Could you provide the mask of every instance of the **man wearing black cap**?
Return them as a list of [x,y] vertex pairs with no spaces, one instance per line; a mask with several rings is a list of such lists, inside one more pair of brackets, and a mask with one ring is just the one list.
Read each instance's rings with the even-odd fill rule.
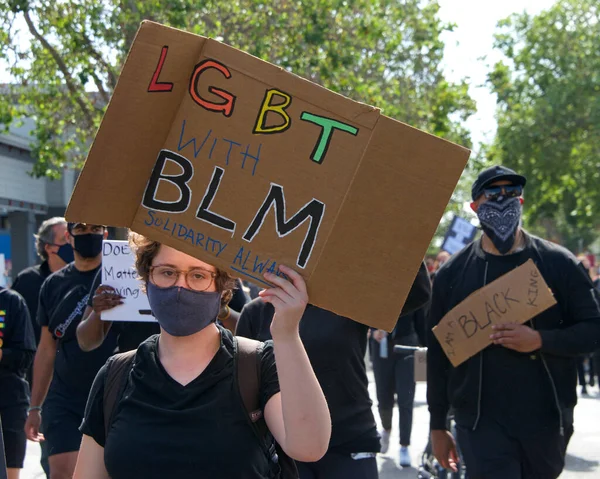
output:
[[[92,282],[101,264],[102,241],[108,236],[104,226],[79,223],[68,223],[67,241],[73,246],[75,260],[46,279],[41,288],[37,320],[41,327],[41,339],[34,361],[33,387],[25,430],[28,439],[37,442],[46,440],[52,479],[72,478],[81,440],[79,428],[82,421],[88,394],[96,374],[116,347],[115,337],[105,341],[101,348],[86,354],[79,348],[75,332],[87,303]],[[42,419],[42,405],[44,434],[39,434]]]
[[[443,467],[455,470],[458,459],[453,436],[446,428],[448,411],[452,408],[457,426],[457,437],[470,479],[511,479],[530,478],[555,479],[563,470],[567,444],[573,432],[573,410],[576,403],[576,355],[594,352],[600,341],[600,299],[589,278],[574,256],[564,248],[528,234],[521,227],[522,193],[527,179],[508,168],[496,166],[482,172],[473,185],[471,206],[479,218],[483,232],[482,237],[452,257],[439,271],[434,284],[428,326],[428,401],[431,418],[431,435],[434,454]],[[529,260],[534,260],[558,303],[523,325],[507,324],[496,326],[490,333],[493,344],[457,367],[452,366],[431,330],[452,309],[474,292]]]

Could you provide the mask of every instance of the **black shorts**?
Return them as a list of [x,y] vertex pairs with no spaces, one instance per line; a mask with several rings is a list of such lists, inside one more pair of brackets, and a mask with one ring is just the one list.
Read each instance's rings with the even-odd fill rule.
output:
[[45,401],[42,414],[42,418],[45,441],[49,457],[55,455],[70,452],[76,452],[79,450],[82,438],[79,428],[83,420],[84,408],[80,411],[66,400],[61,400],[57,398],[53,398],[49,401]]
[[300,479],[316,479],[320,478],[335,479],[376,479],[379,477],[375,454],[373,453],[371,457],[357,458],[353,458],[351,454],[345,454],[334,452],[327,452],[323,458],[316,462],[310,463],[297,463],[298,470]]
[[2,420],[2,431],[4,440],[6,461],[8,468],[22,469],[23,467],[26,450],[26,437],[24,429],[27,413],[26,407],[19,406],[4,409],[0,411],[0,416]]

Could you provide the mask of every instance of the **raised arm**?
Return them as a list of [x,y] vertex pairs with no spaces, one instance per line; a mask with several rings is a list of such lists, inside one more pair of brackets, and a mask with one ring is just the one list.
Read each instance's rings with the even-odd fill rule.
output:
[[301,276],[289,268],[280,265],[280,271],[290,278],[290,282],[273,274],[266,274],[265,278],[276,286],[260,292],[261,299],[274,305],[275,313],[271,327],[275,357],[281,392],[273,396],[267,403],[265,409],[265,419],[270,430],[277,441],[288,455],[293,459],[304,462],[313,462],[319,460],[327,451],[331,434],[331,421],[327,403],[313,370],[299,335],[299,323],[308,301],[305,283]]

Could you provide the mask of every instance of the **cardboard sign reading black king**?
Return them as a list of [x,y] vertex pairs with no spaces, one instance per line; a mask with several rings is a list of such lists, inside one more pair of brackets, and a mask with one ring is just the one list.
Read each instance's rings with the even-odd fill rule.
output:
[[[216,41],[146,21],[139,30],[66,212],[69,220],[126,227],[264,286],[264,271],[276,272],[279,263],[293,267],[306,279],[311,303],[372,326],[392,330],[446,205],[470,154],[468,150],[381,115],[378,109],[341,96],[250,55]],[[381,291],[393,292],[382,301]]]

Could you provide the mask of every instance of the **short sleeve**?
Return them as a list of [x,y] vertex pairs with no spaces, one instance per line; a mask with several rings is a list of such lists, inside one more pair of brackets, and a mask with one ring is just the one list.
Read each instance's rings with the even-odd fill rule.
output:
[[15,335],[14,339],[19,348],[25,350],[34,352],[36,349],[36,345],[35,338],[27,306],[25,300],[19,294],[15,293],[13,299],[11,315],[15,320],[14,329]]
[[240,336],[251,339],[256,339],[256,336],[253,330],[253,323],[252,319],[253,313],[252,308],[245,306],[242,311],[238,320],[236,327],[235,335]]
[[94,278],[92,284],[90,288],[88,301],[86,305],[93,309],[93,300],[95,293],[96,289],[97,290],[101,283],[102,275],[102,268],[99,268],[99,269]]
[[261,360],[261,376],[260,405],[263,410],[271,397],[280,392],[280,388],[279,384],[274,352],[273,343],[270,339],[269,341],[264,342],[260,352]]
[[89,394],[85,410],[84,418],[80,430],[81,433],[91,437],[95,440],[97,444],[103,447],[105,446],[104,411],[103,396],[104,398],[104,385],[106,374],[106,363],[99,371],[95,379]]

